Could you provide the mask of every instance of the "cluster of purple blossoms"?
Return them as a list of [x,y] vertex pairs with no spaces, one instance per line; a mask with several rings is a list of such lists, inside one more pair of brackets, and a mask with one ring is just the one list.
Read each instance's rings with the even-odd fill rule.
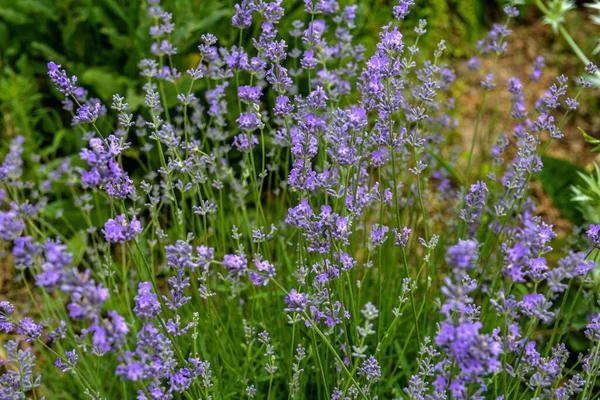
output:
[[300,293],[295,289],[292,289],[285,299],[286,306],[287,307],[283,310],[289,313],[296,312],[300,313],[305,312],[307,307],[309,303],[309,300],[306,294]]
[[600,235],[599,237],[600,231],[600,225],[594,224],[590,224],[587,234],[595,248],[600,248]]
[[275,278],[276,274],[275,268],[273,264],[266,260],[261,260],[260,258],[256,258],[254,261],[257,271],[250,271],[250,279],[254,285],[260,286],[264,286],[268,284],[269,280]]
[[344,245],[348,244],[348,238],[352,232],[351,229],[351,220],[347,217],[343,217],[336,213],[332,213],[332,207],[325,205],[321,207],[321,211],[318,215],[313,213],[311,206],[306,199],[302,199],[299,205],[288,210],[288,214],[286,218],[286,223],[293,227],[303,231],[303,235],[308,242],[307,249],[310,252],[317,252],[323,254],[329,253],[333,245],[334,241]]
[[78,79],[75,75],[69,78],[65,70],[63,70],[61,66],[51,61],[48,64],[48,75],[52,81],[59,91],[66,96],[69,96],[74,94],[77,88],[76,84]]
[[0,376],[0,397],[8,399],[25,399],[28,392],[36,390],[41,386],[42,375],[35,375],[38,368],[35,364],[35,356],[31,347],[25,349],[21,349],[19,339],[15,340],[7,340],[3,346],[6,355],[2,363],[5,367],[5,371]]
[[[64,95],[63,108],[68,111],[76,110],[72,120],[72,125],[86,124],[87,123],[94,124],[98,118],[106,115],[106,107],[101,103],[99,99],[93,98],[87,100],[87,91],[80,87],[76,86],[78,79],[75,75],[69,78],[65,70],[59,65],[49,61],[48,66],[48,75],[58,91]],[[75,104],[78,107],[75,109]]]
[[127,216],[122,214],[113,219],[110,219],[105,223],[103,232],[106,240],[113,243],[123,243],[131,241],[142,231],[142,226],[135,216],[134,216],[129,220]]
[[19,186],[23,171],[23,161],[22,157],[23,151],[23,146],[25,142],[25,138],[22,136],[18,136],[9,144],[9,150],[4,159],[0,168],[0,182],[10,183],[12,185]]
[[124,199],[132,194],[134,190],[133,182],[119,164],[117,159],[128,146],[123,144],[121,139],[111,134],[106,140],[92,137],[89,141],[89,147],[81,150],[80,154],[80,158],[88,163],[90,170],[81,170],[81,181],[84,187],[97,187],[104,188],[109,195],[117,199]]
[[[455,325],[443,322],[435,339],[436,345],[440,346],[449,358],[440,362],[436,367],[440,372],[433,385],[439,391],[449,390],[454,398],[466,398],[467,392],[467,384],[472,383],[481,383],[484,376],[497,372],[501,364],[499,357],[503,346],[491,336],[481,333],[482,324],[478,322],[469,322],[465,321]],[[455,363],[459,370],[458,377],[452,377],[452,366],[448,363]]]
[[42,324],[37,324],[30,318],[24,318],[19,321],[16,320],[14,315],[15,311],[14,306],[10,303],[6,301],[2,301],[0,304],[0,330],[6,333],[15,333],[24,336],[24,340],[27,342],[33,343],[42,336],[42,332],[44,327]]
[[69,372],[74,372],[74,368],[77,364],[78,356],[75,350],[65,352],[66,361],[59,357],[55,360],[54,366],[59,369],[64,373]]
[[22,217],[18,211],[16,203],[11,203],[11,209],[7,211],[0,211],[0,239],[7,241],[15,240],[15,239],[19,238],[25,228],[25,222]]
[[[67,252],[67,246],[57,241],[53,241],[49,239],[45,244],[43,248],[44,261],[41,264],[41,273],[36,276],[36,284],[44,288],[49,291],[61,284],[65,281],[69,272],[68,269],[72,264],[73,259],[72,254]],[[13,249],[13,255],[27,258],[23,264],[30,268],[33,267],[33,256],[40,252],[39,248],[32,243],[30,237],[25,237],[27,242],[17,240]],[[27,251],[25,253],[23,246],[26,242]],[[14,254],[16,249],[17,255]]]
[[147,318],[151,319],[157,317],[160,311],[160,304],[158,301],[156,294],[151,292],[152,286],[150,282],[140,282],[139,284],[138,293],[134,300],[136,304],[134,310],[133,310],[139,318]]
[[470,234],[474,234],[473,230],[477,228],[477,224],[479,221],[484,207],[486,203],[486,195],[488,191],[486,184],[480,181],[472,185],[469,191],[464,197],[465,208],[461,209],[459,218],[468,223],[471,230]]

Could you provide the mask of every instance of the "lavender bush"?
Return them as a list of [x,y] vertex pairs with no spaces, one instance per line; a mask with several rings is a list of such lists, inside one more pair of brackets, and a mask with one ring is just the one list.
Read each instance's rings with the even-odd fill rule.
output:
[[[510,49],[511,22],[520,12],[510,3],[504,17],[478,45],[478,57],[467,62],[471,73],[481,77],[482,102],[466,155],[455,142],[463,131],[455,117],[454,70],[444,62],[444,41],[432,55],[420,54],[418,44],[426,35],[427,21],[420,20],[413,31],[404,27],[413,1],[401,0],[380,32],[376,50],[370,55],[353,35],[357,5],[342,6],[334,0],[304,1],[305,16],[283,25],[285,3],[243,0],[230,21],[239,42],[223,47],[210,32],[202,36],[197,64],[182,73],[176,67],[175,22],[158,0],[148,0],[152,56],[140,63],[145,106],[133,115],[125,97],[115,94],[109,106],[89,96],[78,80],[53,61],[48,63],[48,77],[64,97],[64,109],[72,114],[73,133],[86,141],[77,159],[47,159],[43,153],[31,152],[20,136],[13,140],[0,168],[0,239],[7,258],[16,268],[15,284],[27,290],[27,305],[0,301],[0,329],[12,338],[2,343],[8,356],[0,372],[0,398],[183,399],[442,399],[449,398],[556,399],[597,397],[596,380],[600,371],[600,315],[595,307],[597,285],[595,263],[600,245],[600,225],[591,225],[586,235],[572,235],[559,251],[551,247],[556,232],[537,213],[528,186],[542,166],[541,156],[551,141],[561,139],[565,119],[578,108],[579,93],[592,87],[587,75],[573,80],[562,75],[538,98],[526,88],[543,74],[544,60],[538,57],[529,72],[504,82],[494,76],[497,59]],[[503,131],[489,133],[493,147],[478,155],[476,143],[484,131],[484,105],[505,89],[512,96]],[[566,347],[567,336],[580,336],[580,348]],[[251,34],[252,49],[241,46]],[[596,66],[589,64],[586,74],[596,74]]]

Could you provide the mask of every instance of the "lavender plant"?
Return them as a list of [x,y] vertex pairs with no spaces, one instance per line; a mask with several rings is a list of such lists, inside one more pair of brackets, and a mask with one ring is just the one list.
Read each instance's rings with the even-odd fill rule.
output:
[[[420,20],[412,31],[405,26],[413,1],[399,0],[371,55],[354,35],[358,7],[327,0],[304,1],[304,16],[287,23],[284,3],[242,0],[231,19],[236,39],[223,45],[209,32],[201,37],[198,62],[184,73],[178,70],[175,22],[159,0],[147,1],[153,44],[140,66],[145,108],[133,116],[125,98],[116,93],[110,106],[93,99],[62,66],[49,61],[47,75],[64,98],[64,111],[71,113],[73,132],[86,142],[77,159],[49,159],[27,151],[23,138],[13,139],[0,169],[0,236],[3,250],[15,268],[15,283],[29,295],[28,306],[0,301],[0,330],[15,338],[3,344],[10,357],[0,371],[0,398],[185,399],[263,398],[292,399],[594,398],[600,366],[600,314],[594,315],[597,285],[595,263],[600,245],[600,227],[592,224],[586,236],[574,235],[559,252],[550,247],[557,234],[537,213],[528,185],[542,167],[541,156],[551,141],[561,139],[565,118],[577,109],[578,94],[592,86],[586,74],[572,82],[561,74],[542,96],[528,92],[527,82],[539,80],[545,62],[538,57],[529,75],[503,81],[494,75],[496,62],[510,47],[511,24],[520,11],[507,4],[504,19],[478,45],[478,56],[467,63],[473,74],[481,74],[482,100],[468,154],[462,155],[454,140],[462,129],[455,117],[452,85],[457,75],[444,59],[444,40],[431,56],[419,54],[419,41],[426,37],[426,21]],[[484,123],[484,103],[506,89],[512,100],[504,131],[494,133],[487,174],[473,162]],[[573,349],[566,337],[579,335],[586,345]],[[578,325],[580,313],[590,313],[584,328]],[[589,64],[587,74],[596,74],[596,66]]]

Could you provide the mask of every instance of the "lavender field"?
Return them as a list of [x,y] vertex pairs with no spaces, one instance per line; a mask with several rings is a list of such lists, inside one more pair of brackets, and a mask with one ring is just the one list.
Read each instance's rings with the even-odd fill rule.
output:
[[598,47],[600,1],[578,4],[569,0],[390,2],[319,0],[244,0],[238,3],[188,0],[80,1],[23,0],[0,6],[0,109],[3,116],[0,139],[0,400],[17,399],[307,399],[340,400],[369,399],[597,399],[600,395],[600,250],[600,170],[594,163],[600,142]]

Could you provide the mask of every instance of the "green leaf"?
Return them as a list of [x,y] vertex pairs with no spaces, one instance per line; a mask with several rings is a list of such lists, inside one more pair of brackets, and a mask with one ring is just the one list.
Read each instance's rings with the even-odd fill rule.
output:
[[127,79],[116,74],[107,69],[101,68],[88,68],[81,76],[81,82],[85,85],[93,87],[100,97],[104,100],[110,99],[113,95],[121,92]]
[[[50,19],[54,21],[58,21],[58,13],[55,5],[51,3],[45,1],[35,0],[18,0],[18,6],[20,10],[28,15],[37,14],[43,14],[44,17]],[[36,20],[40,20],[40,15],[35,15]]]
[[78,232],[70,238],[70,239],[67,243],[67,247],[69,251],[73,254],[73,264],[78,265],[81,261],[85,253],[86,244],[83,238],[82,233]]
[[70,131],[65,129],[61,129],[54,134],[52,144],[41,151],[41,155],[43,156],[47,156],[51,154],[54,154],[61,146],[62,139],[68,134],[70,133]]
[[81,8],[76,16],[67,19],[66,24],[62,27],[61,31],[63,44],[66,46],[74,46],[74,38],[85,39],[88,35],[83,36],[81,35],[75,35],[78,29],[80,24],[88,21],[88,14],[86,8]]
[[58,216],[59,210],[64,210],[66,206],[68,209],[69,205],[66,201],[62,200],[56,200],[45,207],[43,211],[43,214],[46,219],[54,219]]
[[594,144],[600,144],[600,140],[597,139],[593,137],[588,134],[580,127],[578,127],[579,130],[582,134],[583,135],[586,142]]
[[44,43],[38,42],[36,41],[31,43],[31,48],[39,53],[44,59],[49,61],[51,60],[55,62],[60,64],[64,64],[66,60],[64,56],[63,56],[57,52],[51,47]]
[[125,97],[130,106],[130,110],[133,112],[138,111],[139,107],[143,105],[145,101],[145,97],[137,93],[133,86],[129,87],[128,88]]
[[543,167],[542,171],[536,174],[536,178],[540,183],[545,193],[550,199],[553,205],[560,211],[561,215],[573,222],[574,224],[579,225],[584,222],[582,214],[575,206],[570,195],[571,191],[570,186],[585,183],[579,173],[584,173],[584,170],[578,166],[567,161],[547,156],[542,156]]
[[1,21],[0,22],[0,49],[5,49],[8,47],[10,39],[10,35],[8,26],[5,22]]
[[30,20],[27,15],[17,10],[5,5],[3,1],[0,5],[0,17],[10,24],[21,25],[28,23]]
[[220,21],[231,14],[231,10],[226,8],[222,9],[217,9],[213,10],[209,13],[204,18],[197,20],[193,20],[188,23],[181,29],[176,32],[176,39],[182,39],[187,40],[194,36],[198,32],[202,32],[206,31],[215,26]]
[[126,23],[131,30],[133,30],[133,25],[131,20],[121,6],[114,0],[104,0],[104,1],[108,7]]
[[129,36],[123,35],[119,33],[115,27],[101,27],[100,32],[108,38],[112,47],[116,49],[127,49],[131,47],[131,41]]
[[579,130],[582,134],[586,142],[597,145],[597,146],[591,150],[595,152],[600,150],[600,140],[595,138],[588,134],[580,127],[578,127]]

